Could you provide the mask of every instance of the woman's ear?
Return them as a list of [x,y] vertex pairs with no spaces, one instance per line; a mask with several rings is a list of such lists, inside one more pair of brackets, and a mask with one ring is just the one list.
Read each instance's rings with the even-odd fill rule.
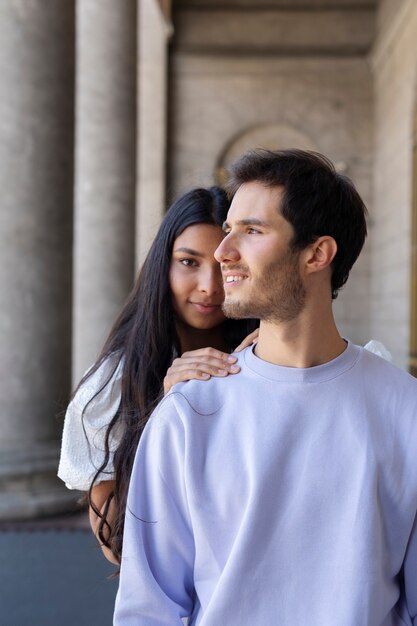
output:
[[307,272],[310,273],[321,271],[329,267],[331,264],[337,252],[337,244],[334,238],[329,236],[321,236],[306,249],[307,255],[305,262],[305,267]]

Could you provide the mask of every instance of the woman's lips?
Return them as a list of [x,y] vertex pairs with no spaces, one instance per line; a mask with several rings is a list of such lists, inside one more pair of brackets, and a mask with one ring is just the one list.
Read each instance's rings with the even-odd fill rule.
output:
[[202,313],[203,314],[211,314],[218,311],[221,307],[221,304],[208,304],[196,302],[191,302],[192,306],[196,308],[198,312]]

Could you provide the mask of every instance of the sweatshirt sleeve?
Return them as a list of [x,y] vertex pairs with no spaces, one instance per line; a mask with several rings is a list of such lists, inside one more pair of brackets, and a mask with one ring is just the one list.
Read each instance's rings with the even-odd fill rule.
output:
[[119,589],[116,601],[114,626],[183,626],[182,618],[190,615],[193,608],[194,586],[193,582],[194,544],[188,507],[184,473],[185,443],[184,428],[170,394],[161,404],[148,422],[139,445],[131,478],[126,515]]

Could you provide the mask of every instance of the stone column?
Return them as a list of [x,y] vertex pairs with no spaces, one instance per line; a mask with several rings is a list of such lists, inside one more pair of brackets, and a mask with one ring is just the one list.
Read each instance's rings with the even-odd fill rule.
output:
[[76,128],[75,166],[76,170],[74,236],[73,380],[75,385],[86,369],[95,359],[132,284],[134,267],[134,241],[136,154],[136,0],[77,0],[77,29]]
[[0,225],[0,519],[12,519],[37,516],[65,510],[74,497],[56,477],[62,422],[57,416],[67,402],[70,386],[71,270],[72,224],[73,146],[74,18],[73,2],[58,3],[54,0],[33,0],[26,2],[3,0],[0,4],[0,164],[1,214]]
[[138,136],[137,140],[138,150],[137,180],[136,229],[136,263],[138,268],[144,259],[165,211],[166,161],[167,107],[167,90],[168,40],[172,32],[172,28],[169,18],[169,6],[165,0],[165,16],[158,0],[138,0],[138,30],[139,36],[138,59]]

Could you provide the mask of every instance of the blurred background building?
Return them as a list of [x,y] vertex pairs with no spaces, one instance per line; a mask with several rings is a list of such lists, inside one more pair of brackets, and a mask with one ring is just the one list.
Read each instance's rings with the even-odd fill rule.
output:
[[12,0],[2,0],[0,7],[0,191],[1,195],[0,292],[0,520],[31,519],[72,510],[75,497],[56,478],[63,413],[73,386],[94,359],[126,295],[168,203],[187,188],[224,181],[226,165],[249,147],[317,149],[331,158],[339,170],[353,179],[369,208],[369,237],[364,251],[334,308],[343,335],[360,344],[373,337],[383,342],[392,353],[396,364],[417,374],[417,207],[417,1],[409,0],[172,0]]

